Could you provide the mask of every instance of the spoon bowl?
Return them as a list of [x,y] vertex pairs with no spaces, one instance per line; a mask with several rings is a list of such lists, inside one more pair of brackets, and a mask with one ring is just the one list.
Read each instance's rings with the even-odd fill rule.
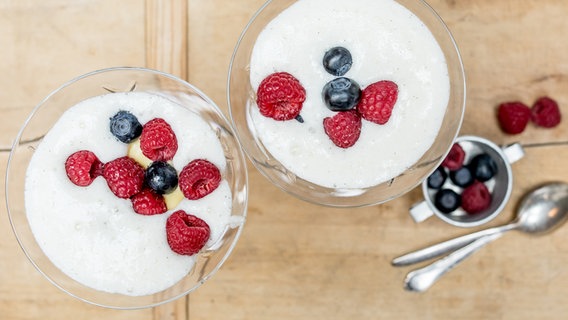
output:
[[517,225],[516,229],[527,233],[536,234],[546,233],[552,231],[562,225],[568,217],[568,185],[563,183],[555,183],[546,185],[536,189],[525,197],[520,204],[518,209],[518,213],[516,221]]

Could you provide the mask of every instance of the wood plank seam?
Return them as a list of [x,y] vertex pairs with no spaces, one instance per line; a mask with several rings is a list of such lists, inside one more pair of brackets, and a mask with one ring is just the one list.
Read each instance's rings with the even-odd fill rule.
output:
[[187,80],[188,74],[188,0],[146,0],[146,35],[146,67],[166,72]]
[[[146,67],[172,74],[185,80],[188,78],[188,0],[146,0],[145,5],[145,12],[146,16],[145,27],[145,53]],[[151,317],[155,320],[189,320],[189,295],[175,301],[153,308]]]

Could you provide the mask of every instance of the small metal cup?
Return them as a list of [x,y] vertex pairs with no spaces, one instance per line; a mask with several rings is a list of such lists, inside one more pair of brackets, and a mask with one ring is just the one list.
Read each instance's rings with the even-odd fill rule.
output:
[[[427,184],[427,180],[422,181],[422,189],[425,200],[416,204],[410,208],[410,212],[411,216],[415,222],[421,222],[434,215],[446,222],[452,225],[460,227],[471,227],[478,226],[490,221],[498,215],[506,204],[511,194],[513,178],[511,168],[511,164],[517,161],[523,157],[525,153],[521,145],[517,143],[501,148],[489,140],[475,136],[462,136],[457,138],[455,142],[460,144],[466,153],[466,157],[464,163],[468,163],[475,156],[482,153],[487,153],[493,158],[497,165],[497,174],[491,179],[485,183],[492,195],[492,200],[489,208],[481,212],[474,214],[469,214],[460,208],[451,213],[447,214],[439,211],[434,204],[434,197],[437,190],[430,189]],[[449,188],[461,194],[462,188],[454,185],[450,182],[448,178],[442,188]]]

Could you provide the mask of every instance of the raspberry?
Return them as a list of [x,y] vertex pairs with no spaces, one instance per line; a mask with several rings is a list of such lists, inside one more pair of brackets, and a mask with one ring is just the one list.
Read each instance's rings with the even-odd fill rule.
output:
[[451,148],[448,154],[441,164],[444,167],[449,169],[450,170],[456,170],[460,169],[463,165],[465,157],[465,152],[461,146],[457,143],[454,143]]
[[301,110],[306,97],[306,92],[299,80],[287,72],[272,73],[261,82],[257,91],[257,104],[262,115],[280,121],[284,121],[293,119],[299,116]]
[[386,80],[379,81],[372,84],[363,89],[360,100],[357,106],[358,111],[364,119],[379,124],[383,124],[387,123],[391,116],[393,109],[398,97],[398,87],[396,83]]
[[144,169],[134,160],[126,156],[124,157],[118,158],[106,164],[103,171],[103,177],[105,178],[110,189],[117,197],[126,199],[138,193],[142,190],[144,179]]
[[556,126],[560,123],[561,119],[561,115],[560,110],[556,101],[548,97],[540,97],[534,104],[531,109],[531,119],[536,125],[547,128],[551,128]]
[[167,241],[172,251],[182,255],[193,255],[201,250],[209,238],[210,234],[210,229],[207,223],[198,217],[188,214],[182,210],[178,210],[170,215],[166,222],[166,229]]
[[221,175],[219,169],[212,163],[203,159],[198,159],[192,161],[182,169],[179,175],[179,180],[178,184],[182,192],[187,199],[193,200],[197,200],[202,198],[214,191],[219,186],[221,179]]
[[338,112],[332,117],[328,117],[323,120],[323,124],[325,132],[336,146],[343,148],[348,148],[354,145],[359,138],[361,130],[362,124],[361,118],[355,110],[351,111]]
[[511,134],[518,134],[524,131],[531,117],[531,112],[528,106],[520,102],[507,102],[499,105],[498,110],[498,120],[501,127],[504,132]]
[[484,183],[477,181],[476,180],[473,184],[463,190],[461,197],[461,206],[467,213],[472,214],[478,213],[488,208],[491,203],[492,197],[488,189]]
[[162,195],[159,194],[148,188],[138,193],[131,197],[131,200],[134,211],[139,214],[146,215],[151,215],[160,214],[166,212],[167,210],[166,204]]
[[140,139],[140,147],[144,155],[152,161],[168,161],[173,158],[178,148],[177,139],[175,134],[169,124],[164,120],[160,118],[155,118],[146,123],[143,127]]
[[84,187],[90,185],[96,177],[102,175],[103,168],[103,164],[92,151],[82,150],[74,153],[68,157],[65,163],[65,167],[66,173],[71,182],[78,186]]

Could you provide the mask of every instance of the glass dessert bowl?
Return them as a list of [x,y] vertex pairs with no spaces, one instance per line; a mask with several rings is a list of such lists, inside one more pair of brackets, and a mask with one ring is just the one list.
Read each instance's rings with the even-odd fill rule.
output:
[[[451,147],[461,125],[465,107],[465,76],[459,51],[447,27],[431,7],[422,0],[360,0],[356,3],[342,0],[267,1],[253,17],[241,35],[233,54],[228,75],[228,102],[231,119],[243,148],[257,169],[273,183],[288,193],[312,203],[338,207],[355,207],[381,203],[400,196],[418,185],[439,165]],[[379,120],[371,114],[376,106],[369,106],[371,99],[382,91],[391,93],[384,95],[388,117]],[[333,61],[346,59],[343,65],[334,69]],[[335,88],[339,88],[338,105],[334,101]],[[286,115],[273,115],[284,107]],[[342,50],[348,54],[330,54]],[[341,102],[343,92],[347,105]]]
[[[18,242],[31,263],[51,282],[65,292],[85,302],[109,308],[130,309],[150,307],[171,301],[192,292],[211,277],[229,257],[241,233],[245,221],[248,196],[246,165],[244,155],[229,123],[214,103],[194,86],[169,74],[142,68],[110,68],[89,73],[70,81],[53,92],[34,109],[16,137],[8,162],[6,178],[6,200],[10,221]],[[118,114],[129,113],[143,129],[128,141],[118,139],[125,122],[115,122]],[[163,175],[150,175],[150,168],[158,164],[172,168],[175,184],[169,179],[169,191],[159,191],[155,184]],[[154,147],[167,131],[169,156],[146,156],[148,146]],[[215,172],[216,182],[204,181],[202,171],[204,165]],[[183,238],[187,232],[197,232],[201,238]],[[91,167],[83,168],[85,159],[91,159]],[[136,179],[124,181],[134,175]]]

